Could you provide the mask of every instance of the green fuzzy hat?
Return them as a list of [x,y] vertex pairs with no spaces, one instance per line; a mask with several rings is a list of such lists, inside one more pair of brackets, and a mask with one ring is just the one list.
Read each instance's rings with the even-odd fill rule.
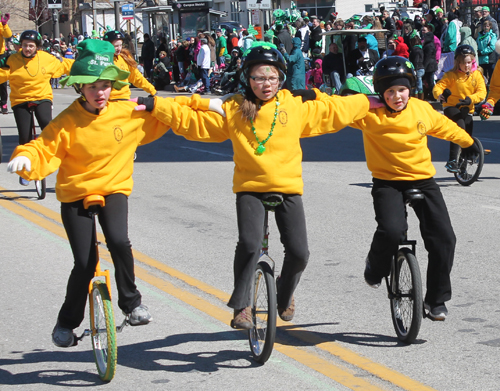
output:
[[130,73],[122,70],[113,64],[115,50],[114,47],[110,42],[98,40],[84,40],[77,45],[77,50],[79,54],[72,66],[69,76],[61,80],[60,84],[70,86],[74,84],[88,84],[93,83],[98,80],[109,80],[114,81],[113,88],[120,89],[129,84],[120,80],[127,79]]

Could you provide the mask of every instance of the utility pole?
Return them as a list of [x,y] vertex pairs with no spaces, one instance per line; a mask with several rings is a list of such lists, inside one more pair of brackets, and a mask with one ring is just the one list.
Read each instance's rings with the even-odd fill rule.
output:
[[114,7],[115,25],[115,30],[120,31],[120,8],[119,1],[115,0],[114,3]]
[[54,39],[58,39],[59,40],[60,31],[59,26],[59,20],[58,9],[54,8],[52,11],[53,27],[53,31]]
[[58,18],[59,11],[57,10],[62,9],[62,0],[51,0],[51,2],[47,4],[47,8],[52,9],[52,11],[53,31],[54,39],[59,39],[59,16]]
[[92,4],[93,20],[93,30],[97,31],[97,22],[96,17],[97,19],[96,6],[96,1],[94,0],[92,0]]

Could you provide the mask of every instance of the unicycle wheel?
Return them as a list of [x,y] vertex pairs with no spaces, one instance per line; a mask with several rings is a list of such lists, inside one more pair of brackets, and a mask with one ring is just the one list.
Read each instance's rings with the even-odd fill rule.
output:
[[422,285],[420,271],[416,257],[410,249],[406,248],[402,248],[398,252],[397,258],[395,263],[393,262],[390,278],[390,299],[392,319],[393,323],[398,339],[409,344],[415,341],[419,332],[423,316],[423,308]]
[[484,162],[484,157],[485,153],[481,143],[476,137],[473,137],[474,141],[478,144],[480,151],[479,153],[471,156],[463,156],[461,149],[458,159],[458,172],[454,173],[454,175],[458,183],[464,186],[468,186],[474,183],[479,177],[481,173]]
[[41,180],[35,180],[35,186],[38,197],[40,200],[44,199],[46,195],[46,180],[45,178]]
[[269,358],[272,352],[276,334],[277,301],[276,292],[276,287],[273,272],[268,263],[264,261],[260,261],[256,268],[254,278],[254,285],[252,299],[252,318],[254,325],[248,332],[250,347],[255,361],[264,364]]
[[112,304],[107,285],[101,281],[94,281],[90,296],[90,309],[91,331],[91,337],[95,360],[99,376],[104,381],[111,381],[115,375],[117,356],[116,333]]

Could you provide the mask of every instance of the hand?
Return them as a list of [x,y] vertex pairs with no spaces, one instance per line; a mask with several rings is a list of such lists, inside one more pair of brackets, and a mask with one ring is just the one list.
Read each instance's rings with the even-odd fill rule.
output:
[[155,98],[153,97],[137,97],[139,98],[135,98],[128,100],[139,104],[133,109],[136,111],[149,111],[149,112],[153,111],[153,110],[155,106]]
[[490,103],[486,102],[486,103],[482,105],[482,110],[480,113],[481,120],[487,120],[493,113],[494,108]]
[[472,102],[470,97],[466,97],[465,99],[459,99],[459,103],[456,104],[456,107],[459,108],[460,108],[464,106],[470,106]]
[[463,155],[467,158],[472,156],[476,156],[480,154],[480,148],[476,141],[474,141],[474,142],[470,147],[464,148],[462,150],[462,155]]
[[449,89],[445,89],[441,95],[439,97],[440,101],[447,102],[447,100],[452,93],[451,92]]
[[10,18],[10,14],[9,13],[5,13],[1,18],[0,20],[3,25],[6,25],[8,22]]
[[380,98],[376,96],[367,96],[367,97],[369,101],[370,105],[369,109],[374,109],[381,108],[385,107],[384,101],[383,103]]
[[302,102],[304,102],[308,100],[315,100],[316,98],[316,93],[314,90],[302,89],[298,89],[296,90],[292,90],[291,92],[294,97],[301,96],[302,98]]
[[221,98],[210,99],[209,106],[209,111],[213,111],[218,113],[224,117],[226,117],[225,111],[223,110],[222,105],[227,99],[234,95],[234,94],[230,93],[232,94],[227,94],[225,95]]
[[27,171],[31,171],[31,162],[28,157],[22,156],[18,156],[11,160],[8,165],[7,170],[8,172],[13,173],[18,172],[16,171],[21,171],[24,169]]

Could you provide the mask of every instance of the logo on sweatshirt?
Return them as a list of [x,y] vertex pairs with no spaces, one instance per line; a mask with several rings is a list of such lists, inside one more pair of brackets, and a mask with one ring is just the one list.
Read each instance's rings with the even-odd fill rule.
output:
[[122,129],[118,126],[115,126],[114,129],[114,136],[117,142],[120,143],[123,138],[123,133]]
[[421,138],[425,137],[427,132],[427,128],[424,122],[422,121],[418,121],[417,124],[417,130],[421,136]]
[[282,125],[286,125],[288,121],[288,117],[286,112],[287,111],[281,110],[278,115],[279,120]]

